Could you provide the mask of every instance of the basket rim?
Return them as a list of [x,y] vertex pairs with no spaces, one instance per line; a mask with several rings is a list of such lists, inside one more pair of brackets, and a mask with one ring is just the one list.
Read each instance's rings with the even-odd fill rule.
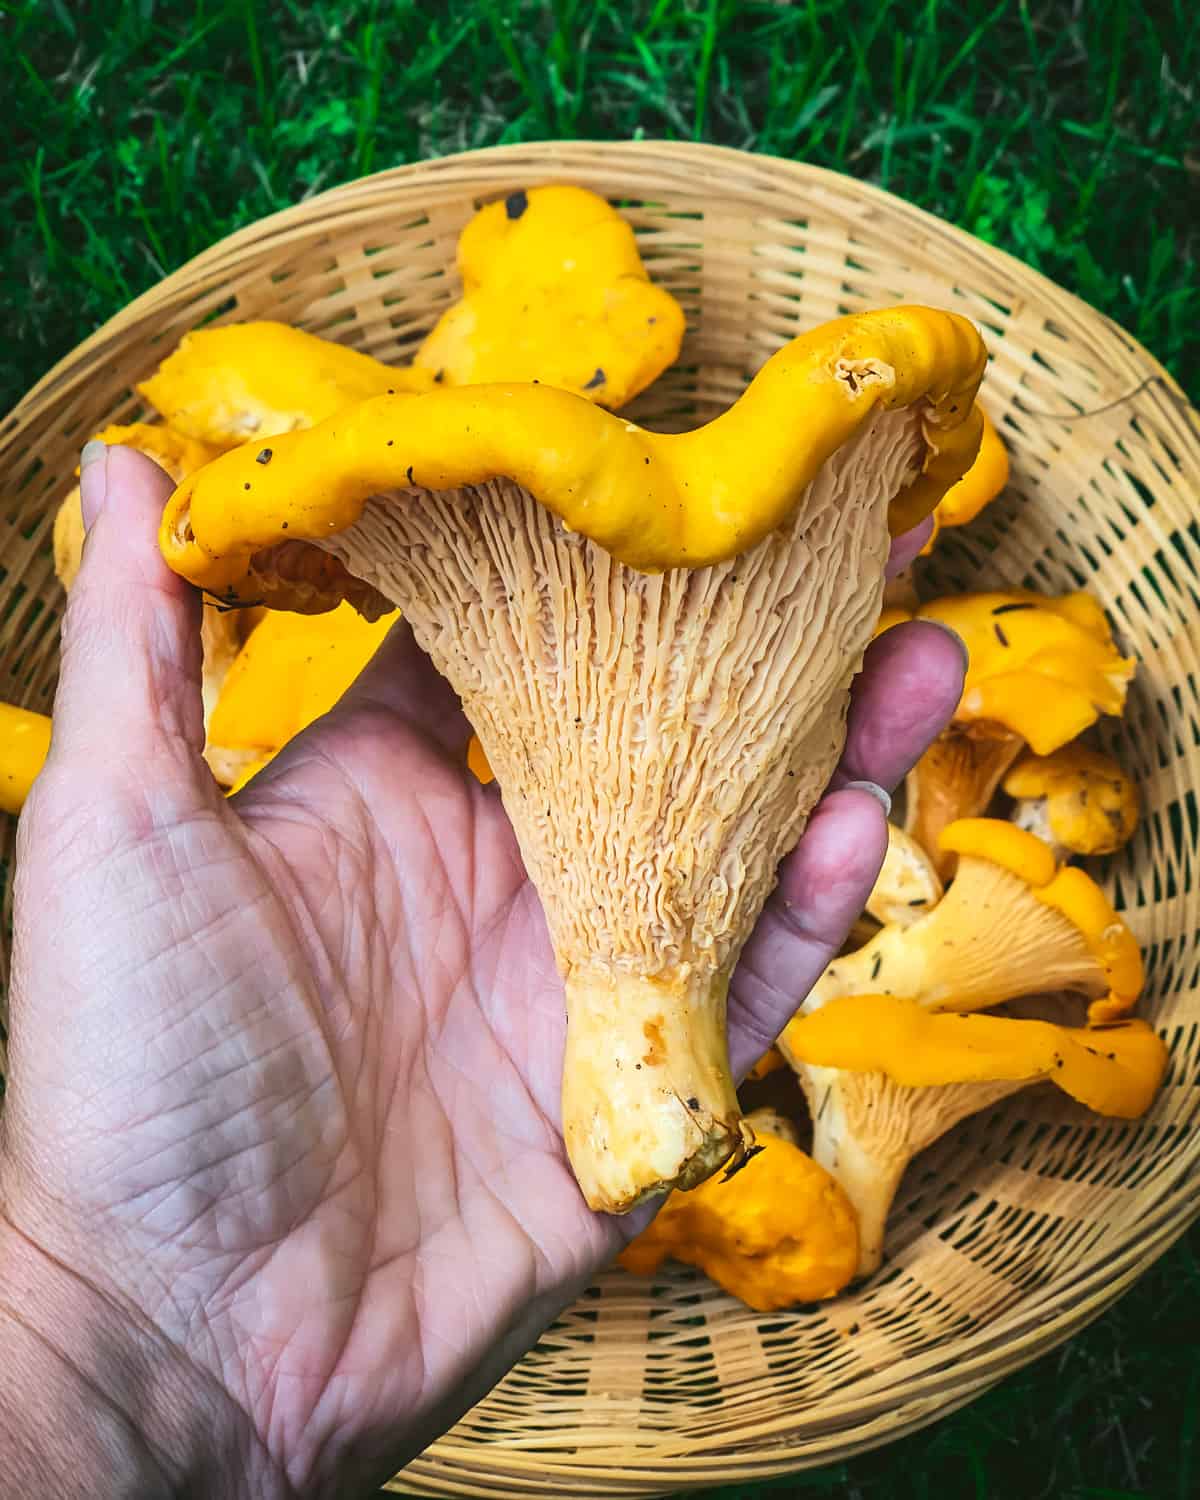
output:
[[[76,378],[137,321],[193,294],[197,280],[227,273],[293,234],[317,235],[323,215],[356,208],[338,223],[368,222],[377,211],[377,200],[392,188],[468,174],[473,167],[511,165],[515,173],[569,176],[575,152],[626,154],[651,159],[662,150],[707,170],[752,164],[784,190],[824,188],[883,211],[1012,275],[1023,287],[1074,313],[1096,333],[1097,351],[1131,379],[1121,401],[1138,397],[1157,403],[1167,398],[1186,426],[1185,442],[1200,459],[1200,412],[1168,370],[1119,324],[1026,263],[885,189],[832,170],[737,148],[655,138],[636,141],[548,140],[473,149],[392,167],[334,186],[233,231],[149,287],[64,355],[21,397],[5,419],[5,426]],[[649,1493],[669,1474],[675,1483],[701,1484],[747,1472],[762,1480],[885,1444],[938,1420],[1037,1357],[1057,1347],[1107,1310],[1200,1216],[1200,1195],[1190,1204],[1181,1189],[1200,1155],[1200,1137],[1163,1171],[1154,1173],[1138,1189],[1145,1211],[1139,1223],[1064,1284],[1056,1276],[990,1323],[985,1342],[955,1364],[955,1338],[921,1356],[903,1356],[900,1363],[912,1373],[901,1401],[890,1401],[881,1385],[864,1394],[868,1409],[836,1418],[837,1402],[808,1418],[783,1412],[777,1442],[761,1428],[750,1441],[711,1440],[668,1457],[649,1434],[645,1460],[630,1452],[620,1472],[632,1492]],[[496,1476],[497,1462],[519,1474],[568,1483],[600,1473],[619,1483],[611,1468],[597,1469],[594,1449],[584,1445],[571,1457],[497,1443],[465,1442],[449,1433],[413,1462],[407,1477],[427,1489],[463,1493],[448,1476]],[[1067,426],[1089,413],[1045,414]]]

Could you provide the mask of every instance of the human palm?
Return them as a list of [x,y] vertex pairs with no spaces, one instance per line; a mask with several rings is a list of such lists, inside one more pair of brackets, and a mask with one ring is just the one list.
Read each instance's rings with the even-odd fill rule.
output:
[[[159,561],[153,525],[169,487],[149,462],[116,449],[84,476],[85,505],[95,518],[68,615],[53,751],[22,820],[15,929],[10,1090],[0,1160],[0,1199],[16,1234],[171,1353],[177,1385],[194,1380],[244,1418],[249,1440],[282,1492],[322,1493],[375,1478],[425,1445],[503,1372],[635,1226],[588,1211],[567,1165],[558,1124],[564,1000],[541,911],[495,788],[481,788],[464,770],[468,726],[447,688],[400,626],[349,695],[230,802],[218,793],[203,762],[195,597]],[[860,907],[883,852],[881,804],[864,790],[842,789],[821,804],[745,954],[730,995],[734,1069],[744,1069],[782,1027]],[[961,685],[961,655],[943,632],[916,625],[878,642],[860,682],[841,779],[894,783],[950,711]]]

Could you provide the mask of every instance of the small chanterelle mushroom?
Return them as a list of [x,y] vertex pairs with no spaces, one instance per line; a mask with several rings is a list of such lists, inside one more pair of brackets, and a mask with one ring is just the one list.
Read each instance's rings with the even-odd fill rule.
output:
[[259,466],[251,443],[181,484],[165,509],[160,542],[170,566],[217,597],[318,613],[347,599],[370,617],[397,606],[462,701],[500,786],[528,871],[543,901],[568,1000],[563,1129],[574,1170],[593,1208],[624,1212],[645,1197],[698,1183],[752,1143],[739,1112],[725,1044],[725,996],[735,960],[841,751],[849,688],[878,615],[890,531],[909,529],[973,459],[980,426],[972,404],[986,353],[973,325],[950,313],[908,306],[835,321],[791,342],[771,358],[731,410],[686,435],[653,434],[571,393],[541,385],[440,387],[427,395],[377,399],[275,441],[273,462]]
[[850,1281],[858,1263],[859,1240],[854,1211],[844,1190],[828,1171],[797,1147],[795,1127],[773,1110],[763,1109],[746,1116],[759,1142],[752,1158],[728,1177],[714,1177],[692,1192],[672,1194],[654,1221],[620,1254],[620,1263],[634,1274],[653,1274],[667,1257],[698,1266],[716,1283],[756,1310],[766,1311],[832,1297]]
[[1145,977],[1136,938],[1089,876],[1076,867],[1058,867],[1050,848],[1037,837],[997,818],[958,820],[943,832],[944,845],[959,856],[958,873],[946,894],[928,914],[909,924],[889,923],[860,949],[834,959],[814,986],[800,1011],[805,1015],[843,994],[882,993],[909,996],[930,1009],[982,1010],[1027,995],[1063,990],[1090,998],[1092,1021],[1112,1020],[1135,1007]]
[[222,447],[311,426],[347,407],[371,397],[428,390],[433,382],[428,371],[389,366],[362,352],[276,321],[256,321],[201,328],[185,335],[176,349],[138,390],[174,429],[187,436]]
[[[969,662],[962,698],[949,728],[936,739],[906,780],[907,828],[933,857],[943,878],[952,872],[953,859],[939,844],[940,831],[951,821],[985,812],[1002,779],[1027,744],[1039,755],[1048,755],[1079,735],[1103,714],[1122,714],[1135,663],[1119,654],[1101,606],[1084,591],[1056,598],[1023,591],[954,595],[921,605],[914,617],[938,621],[955,629],[967,647]],[[892,610],[880,623],[881,630],[908,616],[903,610]]]
[[1014,822],[1045,839],[1061,859],[1073,855],[1093,856],[1110,854],[1127,844],[1137,826],[1138,796],[1134,782],[1113,759],[1074,742],[1048,756],[1026,755],[1008,772],[1001,789],[1015,801]]
[[1037,1020],[974,1014],[935,1014],[911,996],[869,994],[837,996],[790,1025],[782,1046],[799,1076],[814,1122],[813,1157],[842,1185],[858,1216],[860,1241],[857,1275],[869,1275],[881,1262],[888,1213],[908,1161],[962,1119],[1037,1081],[1047,1080],[1100,1114],[1130,1119],[1147,1111],[1168,1061],[1166,1046],[1144,1021],[1128,1019],[1100,1027],[1068,1027]]
[[51,721],[48,715],[0,701],[0,810],[15,815],[20,813],[33,782],[41,770],[49,750],[51,734]]
[[981,403],[983,428],[979,452],[971,467],[959,482],[950,488],[933,513],[934,529],[921,554],[926,555],[932,551],[943,528],[952,528],[968,524],[1003,490],[1008,481],[1010,469],[1007,451],[985,409]]
[[456,256],[465,296],[444,314],[418,351],[414,364],[449,385],[536,380],[574,392],[610,409],[622,406],[652,382],[677,357],[684,330],[684,312],[671,294],[651,282],[641,261],[633,228],[604,198],[577,186],[551,185],[515,191],[481,209],[462,232]]
[[206,756],[218,780],[238,791],[288,741],[334,706],[372,656],[395,621],[391,614],[369,623],[345,604],[330,613],[320,617],[271,612],[251,630],[226,675],[209,722]]

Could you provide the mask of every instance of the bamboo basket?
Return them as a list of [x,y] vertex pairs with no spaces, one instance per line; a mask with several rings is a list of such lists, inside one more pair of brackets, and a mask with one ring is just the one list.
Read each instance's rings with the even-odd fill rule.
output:
[[[209,319],[280,318],[399,363],[456,294],[455,239],[480,201],[543,181],[573,181],[611,197],[635,225],[650,272],[686,306],[690,328],[681,359],[630,411],[648,425],[693,426],[730,402],[773,348],[807,327],[839,314],[911,299],[951,308],[977,321],[993,351],[984,396],[1013,455],[1010,489],[965,531],[945,533],[925,578],[933,588],[1022,586],[1054,592],[1086,585],[1105,604],[1124,649],[1141,660],[1126,719],[1107,738],[1142,787],[1145,818],[1129,850],[1097,872],[1143,945],[1150,979],[1144,1008],[1172,1045],[1171,1070],[1151,1115],[1131,1124],[1092,1118],[1051,1089],[1027,1091],[958,1128],[911,1169],[894,1211],[886,1266],[869,1283],[826,1306],[755,1315],[693,1272],[674,1266],[647,1280],[607,1271],[494,1391],[397,1479],[395,1487],[426,1494],[506,1497],[654,1495],[683,1486],[772,1476],[868,1450],[936,1419],[1070,1336],[1115,1300],[1194,1218],[1200,1149],[1200,888],[1193,866],[1198,824],[1193,784],[1200,753],[1200,424],[1179,389],[1143,348],[1099,314],[1016,261],[881,191],[815,168],[701,145],[584,142],[498,148],[392,170],[321,195],[230,236],[146,293],[79,346],[35,387],[1,427],[0,697],[48,711],[55,682],[62,597],[53,572],[49,529],[85,438],[102,425],[140,414],[132,383],[147,376],[185,331]],[[2,853],[10,869],[15,835],[9,821]]]

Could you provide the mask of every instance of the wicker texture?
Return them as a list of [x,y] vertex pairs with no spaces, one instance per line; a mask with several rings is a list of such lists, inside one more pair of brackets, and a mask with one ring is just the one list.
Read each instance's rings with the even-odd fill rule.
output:
[[994,355],[983,392],[1014,460],[1010,490],[963,533],[946,532],[924,577],[932,589],[1022,586],[1053,592],[1086,585],[1106,605],[1123,649],[1141,660],[1126,719],[1104,737],[1143,789],[1145,819],[1129,850],[1097,873],[1143,945],[1150,975],[1145,1010],[1172,1045],[1172,1067],[1151,1116],[1130,1124],[1094,1119],[1050,1089],[1023,1092],[956,1129],[910,1171],[895,1208],[885,1269],[860,1290],[818,1309],[759,1316],[678,1266],[645,1280],[607,1272],[494,1392],[401,1476],[404,1489],[477,1496],[642,1495],[723,1479],[764,1477],[871,1448],[934,1419],[1060,1342],[1101,1312],[1192,1220],[1200,1142],[1200,896],[1193,868],[1198,819],[1192,787],[1200,754],[1200,534],[1193,516],[1200,485],[1200,423],[1166,373],[1122,330],[1019,263],[882,192],[816,169],[699,145],[571,143],[494,149],[392,171],[323,195],[229,237],[137,300],[49,373],[0,427],[0,479],[3,484],[0,697],[48,710],[55,678],[62,597],[53,574],[49,528],[84,438],[107,422],[134,420],[141,405],[131,392],[188,329],[208,318],[276,317],[400,362],[456,293],[455,238],[481,200],[544,181],[570,180],[612,197],[635,224],[650,272],[682,300],[690,326],[681,361],[629,410],[650,425],[689,427],[730,402],[763,359],[786,338],[835,315],[911,299],[951,308],[978,322]]

